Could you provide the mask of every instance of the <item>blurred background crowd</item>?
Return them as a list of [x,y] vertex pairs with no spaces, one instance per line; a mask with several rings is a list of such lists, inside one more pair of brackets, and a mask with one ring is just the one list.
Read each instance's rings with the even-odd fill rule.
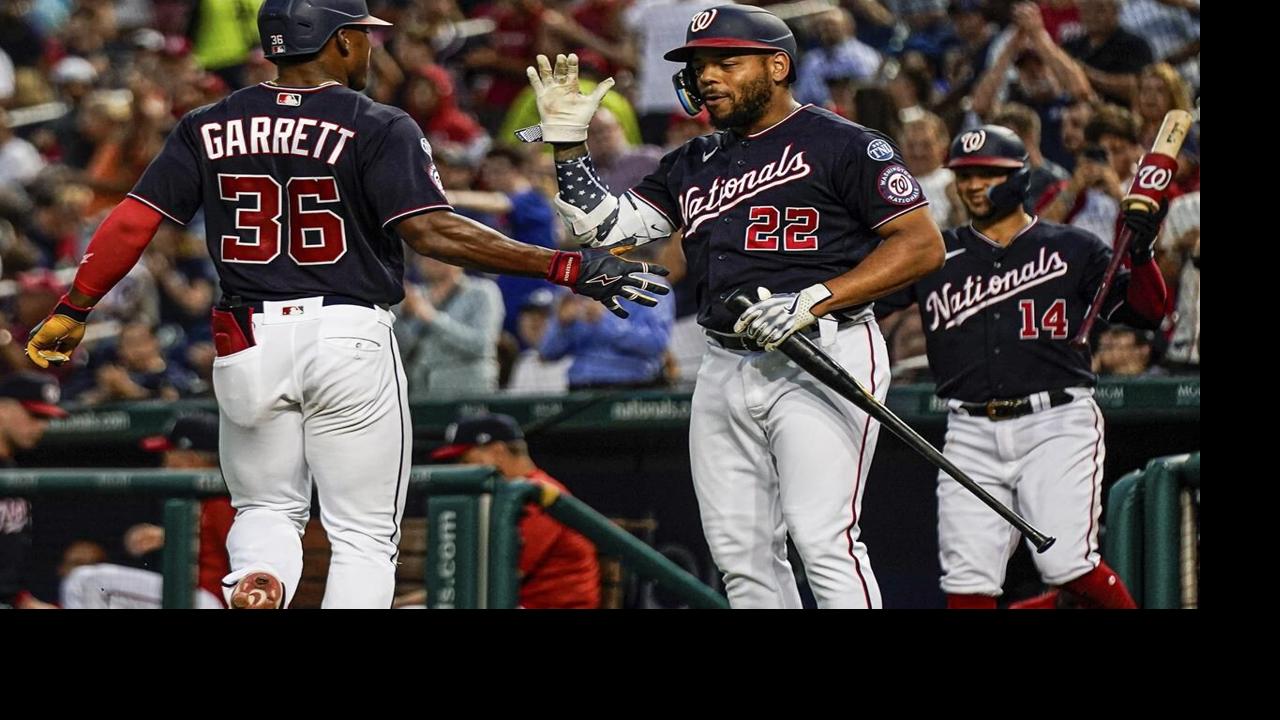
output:
[[[1121,196],[1167,110],[1199,110],[1199,0],[808,0],[765,5],[789,21],[801,45],[795,96],[895,137],[943,229],[967,222],[944,164],[951,136],[985,121],[1007,126],[1024,138],[1035,169],[1027,208],[1048,220],[1076,225],[1112,241]],[[0,7],[0,378],[26,367],[23,340],[64,291],[97,224],[133,185],[184,112],[276,75],[257,43],[257,0],[6,0]],[[370,96],[408,111],[431,141],[443,183],[458,211],[524,242],[555,248],[567,241],[551,206],[556,180],[549,152],[516,142],[512,131],[538,122],[524,70],[536,54],[578,53],[586,91],[610,75],[618,81],[590,126],[589,148],[610,188],[620,194],[656,168],[663,153],[711,129],[704,116],[690,118],[680,110],[669,78],[678,67],[660,56],[682,42],[690,16],[722,0],[371,0],[370,9],[396,26],[375,32]],[[655,309],[636,308],[628,322],[540,280],[484,276],[414,255],[397,327],[414,400],[500,392],[552,393],[597,387],[690,388],[704,346],[676,237],[637,252],[672,267],[676,290]],[[100,304],[82,351],[61,372],[66,400],[84,403],[208,396],[214,354],[207,318],[219,291],[198,216],[188,227],[164,224],[139,266]],[[1197,127],[1182,152],[1157,257],[1172,295],[1164,327],[1153,333],[1112,326],[1095,337],[1095,366],[1100,373],[1130,376],[1199,372],[1200,139]],[[882,323],[899,381],[929,381],[918,314],[906,311]]]

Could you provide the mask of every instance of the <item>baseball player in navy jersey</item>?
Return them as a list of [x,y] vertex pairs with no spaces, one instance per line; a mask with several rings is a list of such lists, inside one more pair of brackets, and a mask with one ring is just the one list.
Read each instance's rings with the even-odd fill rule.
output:
[[[706,538],[734,608],[797,608],[801,601],[787,553],[788,534],[799,552],[819,607],[880,608],[882,598],[858,527],[862,500],[879,424],[778,353],[767,352],[796,331],[813,334],[833,357],[883,400],[890,376],[885,346],[870,310],[870,302],[939,267],[943,245],[919,186],[889,138],[824,110],[796,103],[790,91],[797,54],[794,36],[779,18],[762,9],[726,4],[693,16],[683,46],[666,54],[667,59],[686,64],[675,79],[678,94],[691,114],[705,105],[718,132],[692,140],[664,157],[657,171],[622,196],[614,196],[600,179],[584,146],[588,122],[609,80],[588,97],[578,91],[576,57],[558,57],[554,67],[544,56],[529,71],[541,115],[540,138],[555,145],[559,194],[554,203],[578,241],[590,246],[646,243],[680,230],[708,342],[692,400],[690,445],[693,477]],[[727,310],[724,300],[741,288],[760,300],[740,316]]]
[[[1006,128],[989,125],[959,135],[952,143],[948,165],[954,171],[960,199],[973,220],[969,225],[945,232],[946,262],[942,268],[876,304],[877,315],[918,302],[938,394],[949,406],[944,454],[993,496],[1058,541],[1045,553],[1032,555],[1045,583],[1066,589],[1087,607],[1134,608],[1124,584],[1099,556],[1098,537],[1104,445],[1102,415],[1091,394],[1096,381],[1088,349],[1077,351],[1068,344],[1090,305],[1112,256],[1111,246],[1087,231],[1043,221],[1022,210],[1031,172],[1025,147],[1016,134]],[[945,473],[940,473],[937,487],[941,582],[950,608],[995,608],[1005,578],[1006,566],[1020,539],[1017,531]],[[1164,311],[1165,287],[1151,254],[1161,215],[1127,212],[1125,220],[1135,232],[1128,269],[1121,269],[1104,303],[1101,317],[1141,327],[1156,328]]]
[[373,102],[363,95],[370,55],[369,27],[389,24],[370,15],[364,0],[266,0],[258,19],[264,52],[278,67],[278,80],[246,88],[184,116],[130,195],[105,220],[88,247],[72,289],[28,339],[27,355],[39,366],[64,362],[83,336],[85,321],[94,304],[133,266],[163,218],[184,224],[203,208],[210,253],[220,274],[222,298],[212,317],[217,355],[213,377],[221,418],[220,451],[223,470],[237,514],[227,541],[231,568],[223,583],[231,608],[287,607],[302,570],[301,536],[308,518],[313,481],[320,497],[321,517],[334,549],[323,607],[391,607],[411,439],[404,375],[388,308],[402,300],[403,242],[420,254],[489,271],[547,278],[603,302],[615,313],[626,315],[619,297],[650,306],[668,289],[636,273],[666,274],[660,267],[620,260],[601,249],[569,254],[517,243],[450,211],[425,138],[404,111]]

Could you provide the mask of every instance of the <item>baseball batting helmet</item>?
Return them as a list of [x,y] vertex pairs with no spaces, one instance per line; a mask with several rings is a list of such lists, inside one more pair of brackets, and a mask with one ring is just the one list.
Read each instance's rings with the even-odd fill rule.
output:
[[263,49],[267,59],[310,55],[319,52],[332,35],[340,28],[350,26],[390,26],[391,24],[370,14],[365,0],[265,0],[258,14],[258,28]]
[[990,188],[987,194],[993,206],[987,217],[1002,217],[1022,206],[1029,188],[1030,178],[1030,166],[1026,149],[1021,139],[1010,129],[995,125],[984,125],[979,128],[961,133],[952,141],[947,167],[952,169],[972,167],[1007,169],[1010,174],[1004,182]]
[[686,67],[673,76],[673,82],[682,106],[689,115],[696,115],[702,108],[703,100],[697,88],[697,79],[691,64],[695,52],[700,49],[739,49],[747,51],[769,51],[786,53],[791,63],[787,81],[795,82],[798,51],[795,37],[784,21],[772,13],[759,7],[739,5],[722,5],[699,12],[691,20],[687,31],[685,45],[665,53],[664,58],[669,61],[686,63]]

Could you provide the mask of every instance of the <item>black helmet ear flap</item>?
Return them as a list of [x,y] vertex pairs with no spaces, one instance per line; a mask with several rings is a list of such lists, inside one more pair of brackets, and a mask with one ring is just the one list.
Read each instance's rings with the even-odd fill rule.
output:
[[1011,173],[1003,183],[993,186],[987,190],[987,196],[993,206],[987,217],[1000,218],[1024,206],[1029,188],[1031,176],[1030,164],[1026,164],[1022,168]]
[[684,68],[678,71],[671,77],[680,105],[689,116],[697,116],[704,105],[704,100],[697,89],[696,77],[691,64],[686,64]]

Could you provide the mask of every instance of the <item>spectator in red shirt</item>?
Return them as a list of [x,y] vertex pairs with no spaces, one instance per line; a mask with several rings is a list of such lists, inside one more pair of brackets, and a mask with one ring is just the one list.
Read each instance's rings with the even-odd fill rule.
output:
[[[599,606],[600,571],[595,548],[586,538],[550,517],[539,506],[530,504],[524,511],[518,525],[523,545],[519,561],[520,581],[519,606],[523,608],[551,608],[594,609]],[[446,445],[433,452],[432,459],[437,461],[460,460],[465,463],[492,465],[508,480],[522,480],[553,486],[562,493],[569,492],[563,485],[536,466],[529,455],[522,431],[511,416],[494,414],[469,417],[451,425],[446,432]]]

